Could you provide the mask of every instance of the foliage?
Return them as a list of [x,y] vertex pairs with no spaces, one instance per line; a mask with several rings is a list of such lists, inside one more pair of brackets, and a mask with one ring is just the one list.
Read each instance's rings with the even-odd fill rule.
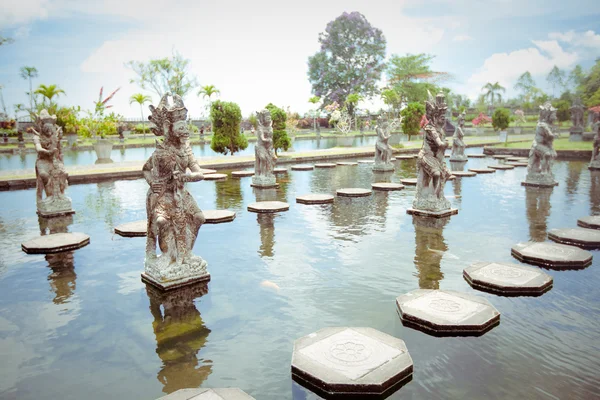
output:
[[582,84],[585,78],[585,74],[583,69],[580,65],[576,65],[570,72],[566,82],[568,89],[572,89],[574,91],[578,91]]
[[492,123],[492,119],[488,116],[482,112],[476,117],[476,118],[472,120],[472,124],[477,127],[484,126],[489,123]]
[[492,125],[495,131],[502,131],[506,130],[509,126],[510,122],[510,110],[503,108],[499,108],[494,111],[492,118]]
[[102,99],[103,93],[103,87],[101,87],[99,94],[99,96],[98,101],[94,102],[95,106],[94,115],[98,116],[99,117],[103,117],[105,110],[112,107],[113,106],[107,104],[114,96],[120,89],[120,87],[113,91],[109,96],[104,99]]
[[33,112],[33,108],[34,102],[32,84],[32,79],[38,76],[38,70],[34,67],[25,66],[20,68],[20,75],[24,80],[28,80],[29,82],[29,92],[27,92],[28,95],[30,99],[30,112]]
[[561,122],[569,121],[571,117],[570,108],[570,102],[565,100],[559,100],[552,103],[553,107],[557,108],[556,114],[558,121]]
[[250,115],[248,119],[249,122],[254,129],[257,129],[258,125],[258,120],[256,114],[255,115],[254,113]]
[[319,34],[320,50],[308,60],[309,68],[308,75],[312,88],[312,92],[323,99],[324,103],[329,103],[333,101],[343,104],[349,94],[354,93],[369,97],[377,92],[376,84],[379,79],[384,68],[386,41],[382,31],[372,26],[364,16],[358,12],[344,13],[326,25],[325,32]]
[[[143,94],[141,93],[135,93],[137,94],[133,94],[130,98],[130,105],[135,102],[139,104],[140,108],[141,115],[142,121],[144,121],[143,106],[143,104],[147,102],[151,102],[151,97]],[[142,125],[142,132],[145,136],[146,130],[147,130],[145,125]]]
[[497,99],[499,103],[500,102],[502,101],[502,97],[500,93],[501,91],[504,92],[507,90],[497,82],[493,83],[493,84],[489,82],[487,84],[483,86],[481,90],[486,90],[486,93],[484,93],[484,97],[490,99],[492,107],[493,107],[494,103],[494,99]]
[[130,61],[124,65],[130,68],[137,74],[137,78],[131,79],[129,83],[135,83],[145,90],[153,90],[161,99],[165,93],[177,94],[183,98],[194,88],[198,86],[196,78],[187,71],[190,61],[183,58],[179,53],[174,53],[171,58],[167,57],[159,59],[151,59],[146,63],[138,61]]
[[547,82],[551,85],[553,90],[552,97],[555,97],[555,89],[558,85],[558,87],[566,87],[565,79],[566,79],[564,71],[560,70],[555,64],[554,66],[547,76]]
[[535,90],[537,90],[535,82],[529,71],[524,72],[517,80],[514,86],[514,89],[522,92],[521,96],[524,102],[529,102],[532,100]]
[[421,121],[425,113],[425,108],[423,104],[419,102],[411,102],[401,111],[402,123],[402,129],[404,133],[408,135],[410,140],[411,135],[415,135],[419,133],[421,126]]
[[213,151],[227,155],[228,153],[232,155],[236,152],[247,148],[248,142],[245,136],[240,133],[240,125],[242,118],[241,110],[236,103],[217,100],[218,101],[212,102],[210,116],[213,128],[213,135],[211,143],[211,148]]
[[191,123],[189,123],[188,126],[189,131],[193,134],[198,134],[199,132],[199,128],[195,125]]
[[600,105],[600,57],[592,67],[588,75],[584,77],[580,86],[580,90],[582,94],[582,99],[585,105],[589,107]]
[[16,125],[16,121],[14,120],[2,120],[4,121],[0,121],[0,129],[10,130],[14,129]]
[[401,105],[401,97],[398,92],[394,89],[384,89],[381,94],[381,97],[384,103],[384,104],[388,105],[390,112],[393,112],[395,116],[395,114]]
[[273,146],[276,154],[279,149],[284,149],[282,150],[287,151],[291,145],[291,141],[287,134],[286,128],[286,124],[287,116],[286,111],[276,106],[271,103],[269,103],[265,108],[270,111],[271,117],[273,124]]
[[41,83],[34,92],[34,94],[42,95],[43,99],[43,103],[46,104],[46,98],[50,104],[52,102],[52,98],[56,96],[57,98],[61,94],[65,94],[64,90],[60,89],[57,85],[52,84],[47,86],[42,84]]
[[13,43],[14,41],[15,40],[9,37],[5,37],[1,35],[0,36],[0,46]]
[[81,136],[90,138],[96,135],[103,139],[109,135],[116,135],[118,132],[118,126],[122,119],[120,115],[113,113],[103,116],[100,118],[89,112],[88,113],[87,117],[84,117],[79,120],[79,133]]
[[300,116],[297,112],[293,112],[291,111],[289,105],[286,110],[286,130],[293,136],[297,133],[298,129],[298,125],[300,120]]
[[75,107],[62,107],[58,108],[54,114],[57,116],[57,125],[62,126],[64,134],[75,134],[78,132],[80,125],[79,121],[78,116],[81,110],[80,106]]
[[200,90],[197,93],[198,96],[203,95],[204,98],[208,98],[210,101],[210,99],[213,94],[217,95],[220,94],[220,90],[216,89],[217,88],[213,85],[204,85],[206,86],[201,86]]
[[[345,107],[341,111],[337,110],[332,114],[332,119],[335,113],[336,115],[335,124],[335,128],[341,133],[345,135],[349,133],[351,129],[351,125],[352,119]],[[336,113],[340,114],[338,115]]]
[[408,54],[404,56],[392,55],[386,69],[389,82],[401,98],[401,102],[422,102],[426,100],[428,96],[428,91],[434,93],[438,91],[437,83],[450,78],[449,73],[432,71],[429,65],[435,56],[423,53],[414,55]]

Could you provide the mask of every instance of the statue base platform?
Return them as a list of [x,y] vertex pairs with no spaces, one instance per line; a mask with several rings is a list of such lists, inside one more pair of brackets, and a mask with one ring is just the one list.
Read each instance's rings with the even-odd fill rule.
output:
[[45,211],[37,210],[37,215],[44,218],[51,218],[55,217],[64,216],[75,214],[75,210],[50,211]]
[[279,185],[276,181],[276,177],[272,174],[270,175],[264,176],[256,175],[252,177],[252,180],[251,187],[262,189],[270,189],[279,187]]
[[259,189],[268,189],[279,188],[279,184],[278,183],[270,184],[263,184],[251,183],[251,187]]
[[458,209],[451,209],[438,211],[418,210],[420,209],[409,208],[407,210],[407,214],[427,217],[436,218],[442,218],[458,214]]
[[147,283],[163,291],[167,291],[182,287],[199,283],[204,282],[210,282],[210,274],[207,270],[204,275],[189,277],[166,282],[161,281],[145,273],[141,273],[141,278],[144,283]]
[[558,182],[540,182],[528,181],[525,181],[521,182],[522,187],[523,186],[536,187],[540,187],[544,188],[557,186],[559,185]]
[[467,162],[468,160],[467,156],[459,157],[454,157],[453,159],[452,155],[449,160],[449,161],[454,162]]
[[589,170],[600,170],[600,162],[592,162],[588,167]]

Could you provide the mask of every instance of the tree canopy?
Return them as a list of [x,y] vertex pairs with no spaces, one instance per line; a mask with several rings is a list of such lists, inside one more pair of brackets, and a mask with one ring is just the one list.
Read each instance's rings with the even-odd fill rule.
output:
[[420,102],[425,101],[428,97],[428,91],[434,93],[438,90],[437,84],[450,78],[449,74],[445,72],[431,71],[430,64],[435,56],[423,53],[414,55],[409,53],[404,56],[392,55],[387,66],[387,72],[388,82],[401,98],[401,102]]
[[600,57],[591,69],[588,75],[583,78],[580,87],[580,91],[584,102],[586,106],[590,107],[600,105]]
[[555,97],[555,91],[556,87],[566,87],[566,81],[565,83],[566,77],[564,71],[560,70],[555,64],[554,66],[547,76],[547,81],[552,88],[552,96]]

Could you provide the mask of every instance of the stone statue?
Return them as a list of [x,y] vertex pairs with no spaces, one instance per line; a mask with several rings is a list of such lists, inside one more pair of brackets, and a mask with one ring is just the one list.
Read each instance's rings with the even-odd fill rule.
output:
[[570,108],[572,122],[572,126],[569,130],[570,134],[569,141],[579,141],[583,140],[584,124],[584,113],[585,109],[581,102],[580,97],[575,97],[573,104]]
[[452,147],[452,153],[450,159],[452,161],[467,161],[467,157],[465,156],[464,151],[466,146],[463,140],[464,134],[463,130],[465,121],[465,112],[463,111],[458,117],[457,125],[456,129],[454,133]]
[[263,109],[257,113],[257,122],[258,126],[257,133],[257,143],[255,147],[255,174],[252,179],[252,186],[259,188],[273,188],[277,186],[276,179],[273,172],[277,158],[275,155],[273,145],[273,132],[271,115],[269,110]]
[[[38,157],[35,166],[37,191],[36,191],[38,215],[45,217],[73,214],[71,199],[66,196],[65,192],[68,186],[68,175],[64,167],[60,141],[62,137],[62,128],[57,125],[55,115],[50,116],[48,112],[45,108],[36,118],[35,125],[35,129],[33,129],[33,138]],[[46,198],[42,198],[45,191]]]
[[594,113],[594,122],[592,128],[592,132],[595,132],[594,140],[593,145],[593,149],[591,161],[589,167],[590,170],[600,170],[600,113]]
[[[201,257],[191,254],[201,225],[205,222],[204,215],[189,192],[185,188],[185,182],[197,182],[204,178],[189,144],[189,131],[187,123],[187,111],[181,98],[177,95],[173,95],[173,105],[168,105],[168,93],[163,96],[157,108],[150,106],[151,115],[147,118],[154,124],[151,129],[156,136],[163,136],[165,140],[156,142],[156,149],[143,167],[143,175],[150,186],[146,203],[148,223],[145,268],[142,278],[162,289],[208,280],[210,276],[206,270],[207,263]],[[157,239],[162,255],[156,256],[156,245]]]
[[545,102],[540,108],[539,120],[536,129],[535,137],[530,150],[526,180],[522,184],[526,186],[530,186],[549,187],[559,185],[554,179],[551,169],[553,161],[557,155],[553,147],[553,140],[559,136],[553,132],[553,124],[556,119],[556,108],[552,107],[551,102]]
[[373,170],[382,172],[394,170],[394,166],[391,162],[392,153],[393,153],[392,149],[388,142],[391,136],[389,122],[385,117],[379,116],[377,119],[377,124],[375,129],[377,133],[377,139],[375,147],[375,154]]
[[415,198],[413,202],[413,210],[408,210],[409,214],[417,210],[421,214],[448,215],[451,209],[450,203],[445,197],[443,191],[446,181],[450,175],[445,162],[444,153],[448,145],[445,135],[444,128],[446,120],[445,114],[447,108],[444,95],[441,91],[434,100],[431,94],[426,102],[426,123],[423,129],[424,133],[423,145],[418,155],[417,164],[418,177]]

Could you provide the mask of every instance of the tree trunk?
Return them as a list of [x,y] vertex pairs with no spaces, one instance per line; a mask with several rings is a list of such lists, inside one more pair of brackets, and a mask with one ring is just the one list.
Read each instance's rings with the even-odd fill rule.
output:
[[31,75],[29,78],[30,93],[29,91],[30,99],[30,111],[33,112],[33,105],[32,88]]
[[143,108],[141,103],[140,106],[141,116],[143,128],[143,139],[147,138],[146,137],[145,127],[143,113]]

